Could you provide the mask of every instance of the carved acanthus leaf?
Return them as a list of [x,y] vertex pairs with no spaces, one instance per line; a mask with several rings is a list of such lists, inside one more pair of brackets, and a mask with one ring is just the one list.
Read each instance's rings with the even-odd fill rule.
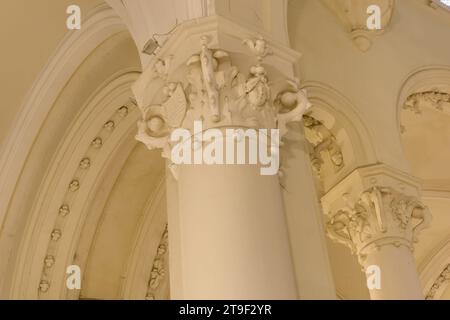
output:
[[[208,46],[209,38],[204,35],[201,39],[201,49],[199,53],[191,56],[186,62],[187,70],[171,70],[168,65],[172,59],[158,59],[153,68],[158,75],[166,81],[162,91],[165,100],[149,106],[139,106],[143,117],[138,122],[138,133],[135,138],[144,144],[150,149],[163,149],[163,157],[169,157],[171,148],[169,138],[172,131],[178,128],[182,128],[192,131],[194,122],[198,120],[202,121],[203,129],[230,127],[240,127],[260,129],[280,129],[280,138],[288,132],[287,124],[291,122],[300,122],[304,113],[312,106],[308,101],[306,91],[300,89],[299,83],[286,79],[286,89],[280,91],[276,99],[272,99],[272,88],[266,68],[260,63],[271,51],[263,38],[244,41],[259,62],[243,72],[233,65],[229,53],[220,49],[212,49]],[[171,72],[176,76],[179,82],[170,82]]]

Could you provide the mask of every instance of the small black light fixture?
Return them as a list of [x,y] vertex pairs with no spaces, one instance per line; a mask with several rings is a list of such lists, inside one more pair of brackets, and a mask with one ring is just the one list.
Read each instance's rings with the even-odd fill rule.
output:
[[151,38],[145,45],[142,52],[149,55],[154,55],[156,51],[160,46],[157,40],[153,38]]
[[155,55],[157,50],[162,47],[162,46],[165,42],[165,39],[163,44],[160,44],[156,38],[157,37],[166,37],[166,38],[174,32],[178,26],[178,20],[176,20],[176,24],[175,25],[169,32],[162,34],[155,33],[152,36],[147,42],[144,46],[142,52],[149,55]]

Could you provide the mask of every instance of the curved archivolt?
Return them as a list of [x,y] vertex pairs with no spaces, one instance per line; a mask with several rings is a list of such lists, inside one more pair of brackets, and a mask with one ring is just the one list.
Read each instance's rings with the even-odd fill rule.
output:
[[313,105],[312,110],[304,118],[305,135],[309,146],[312,167],[319,181],[318,186],[320,193],[325,193],[332,187],[356,168],[365,165],[376,162],[371,136],[367,127],[356,112],[356,108],[341,94],[324,84],[316,82],[305,82],[304,86],[308,93],[308,97]]

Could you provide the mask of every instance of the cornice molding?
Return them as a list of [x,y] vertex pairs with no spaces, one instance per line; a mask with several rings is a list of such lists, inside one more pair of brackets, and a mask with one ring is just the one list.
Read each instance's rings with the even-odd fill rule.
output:
[[358,198],[361,193],[368,189],[378,186],[390,187],[403,193],[410,196],[419,197],[422,183],[421,180],[402,171],[384,164],[377,164],[375,165],[370,165],[358,168],[351,173],[332,188],[322,197],[322,203],[324,207],[324,213],[326,214],[331,211],[334,206],[342,207],[346,203],[343,201],[338,201],[343,194],[349,194],[355,198]]
[[[174,29],[182,26],[187,23],[206,17],[219,16],[239,24],[263,35],[267,38],[271,37],[288,46],[289,42],[287,19],[287,13],[288,7],[287,0],[249,0],[242,2],[237,2],[229,0],[196,0],[164,1],[130,0],[105,0],[120,15],[132,35],[141,54],[142,65],[147,66],[152,57],[142,52],[148,43],[158,46],[163,44]],[[156,40],[155,36],[161,37]]]
[[172,56],[169,73],[184,66],[191,56],[199,52],[199,45],[201,42],[201,37],[207,36],[209,39],[208,47],[212,49],[222,49],[234,54],[249,55],[249,51],[242,43],[243,39],[255,39],[263,36],[265,41],[272,51],[271,55],[266,57],[265,64],[271,65],[288,78],[295,78],[295,65],[301,57],[301,54],[285,45],[270,37],[270,35],[250,30],[234,22],[220,16],[212,16],[185,22],[177,28],[156,55],[151,57],[142,75],[133,87],[136,97],[138,105],[143,106],[150,105],[154,96],[161,86],[161,82],[153,81],[155,77],[155,72],[153,66],[160,60],[165,61],[168,57]]
[[446,180],[445,179],[441,180],[423,180],[422,191],[422,193],[423,197],[427,198],[431,198],[450,199],[450,180]]

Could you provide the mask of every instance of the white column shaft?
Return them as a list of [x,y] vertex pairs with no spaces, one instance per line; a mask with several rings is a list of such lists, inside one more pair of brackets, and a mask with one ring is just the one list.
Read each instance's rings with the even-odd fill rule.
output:
[[178,184],[179,198],[179,216],[184,298],[189,299],[296,299],[296,288],[278,176],[261,176],[258,166],[242,165],[181,165]]
[[379,250],[374,250],[368,254],[364,265],[366,270],[371,264],[380,268],[381,285],[379,289],[370,290],[370,295],[372,300],[424,300],[414,258],[410,249],[404,246],[396,247],[391,245],[381,247]]

